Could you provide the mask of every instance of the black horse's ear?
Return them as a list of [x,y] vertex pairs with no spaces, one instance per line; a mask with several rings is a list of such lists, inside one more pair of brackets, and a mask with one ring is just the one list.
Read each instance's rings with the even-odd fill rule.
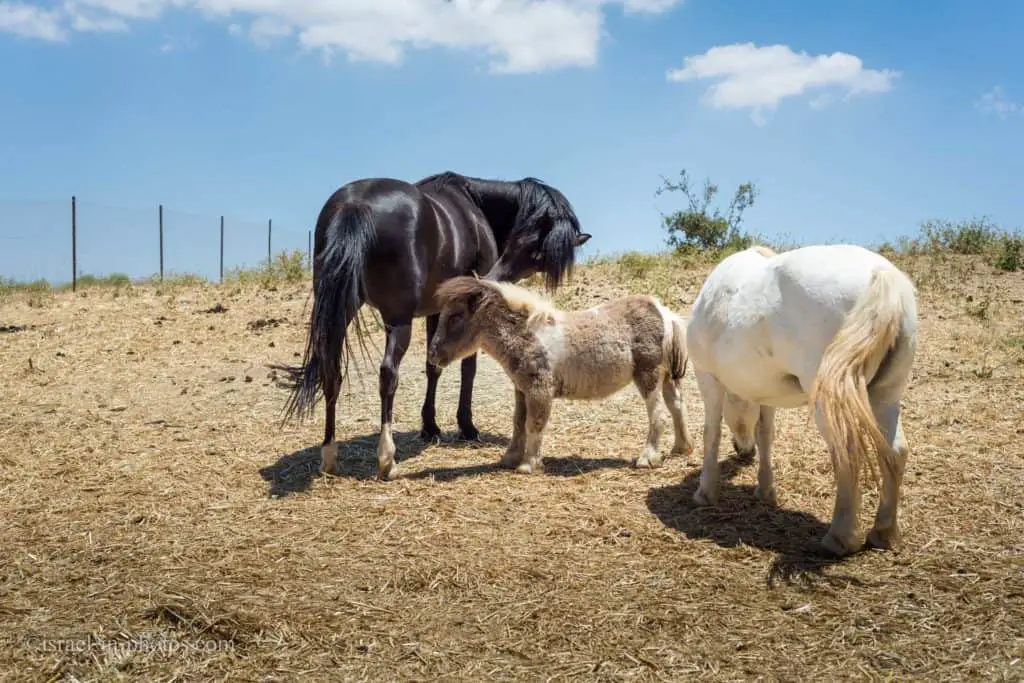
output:
[[592,236],[587,233],[577,233],[575,237],[575,246],[579,247],[586,243]]

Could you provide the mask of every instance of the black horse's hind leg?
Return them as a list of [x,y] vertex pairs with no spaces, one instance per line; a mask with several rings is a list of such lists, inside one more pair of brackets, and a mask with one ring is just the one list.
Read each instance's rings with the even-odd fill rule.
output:
[[457,411],[457,420],[461,439],[473,441],[478,440],[479,432],[472,422],[472,406],[473,386],[477,365],[477,354],[474,354],[463,359],[461,365],[461,379],[459,403]]
[[334,473],[338,452],[338,446],[335,441],[336,421],[336,406],[340,390],[340,378],[335,382],[324,388],[325,402],[325,431],[321,449],[321,471],[325,473]]
[[410,344],[412,323],[411,319],[395,324],[386,324],[386,348],[380,368],[379,385],[381,405],[381,418],[378,448],[378,479],[396,479],[397,473],[394,458],[396,450],[392,434],[394,396],[398,385],[400,364]]
[[[436,422],[436,412],[435,408],[437,383],[442,372],[440,368],[427,361],[426,366],[427,386],[426,393],[421,413],[422,421],[421,438],[428,442],[438,440],[440,436],[441,431]],[[439,320],[439,313],[426,317],[426,344],[428,349],[435,334]]]

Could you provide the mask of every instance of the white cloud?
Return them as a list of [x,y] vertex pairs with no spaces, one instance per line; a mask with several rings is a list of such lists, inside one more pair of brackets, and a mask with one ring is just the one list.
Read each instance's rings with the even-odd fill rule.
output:
[[20,2],[0,2],[0,33],[6,33],[53,42],[60,42],[66,40],[67,32],[61,24],[61,16],[59,12]]
[[596,63],[606,9],[617,5],[627,14],[660,14],[679,4],[682,0],[64,0],[64,4],[50,14],[50,30],[62,34],[70,30],[120,30],[134,21],[157,19],[166,9],[193,11],[212,21],[224,22],[230,34],[247,35],[255,44],[265,47],[289,38],[303,50],[322,51],[326,57],[340,51],[350,59],[399,64],[409,49],[443,48],[488,54],[492,71],[500,73],[532,72],[565,67],[588,67]]
[[863,93],[878,93],[890,90],[894,80],[901,75],[897,71],[867,69],[856,56],[841,52],[812,56],[804,52],[796,53],[786,45],[756,46],[752,42],[711,48],[703,54],[684,58],[684,67],[668,70],[667,79],[673,82],[707,80],[718,81],[707,89],[702,100],[708,106],[721,109],[749,109],[753,120],[759,125],[763,124],[765,110],[774,111],[783,99],[800,96],[810,91],[824,91],[811,101],[811,107],[822,108],[832,102],[835,90],[845,91],[844,99]]
[[1024,115],[1024,105],[1006,99],[1004,88],[1000,85],[995,85],[991,90],[982,95],[975,105],[984,112],[993,114],[1002,119],[1012,115]]

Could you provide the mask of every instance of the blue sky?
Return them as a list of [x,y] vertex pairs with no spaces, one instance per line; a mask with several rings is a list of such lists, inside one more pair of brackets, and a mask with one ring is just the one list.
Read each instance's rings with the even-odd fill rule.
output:
[[217,274],[218,215],[227,215],[227,264],[256,263],[266,252],[266,220],[273,217],[275,247],[303,247],[322,203],[337,187],[356,178],[381,175],[413,180],[443,170],[510,179],[537,175],[566,192],[592,239],[587,253],[663,249],[660,213],[682,205],[681,198],[653,196],[661,178],[685,168],[699,181],[708,176],[722,187],[723,202],[739,182],[755,181],[761,194],[745,218],[748,230],[805,241],[837,240],[868,243],[915,232],[922,219],[989,216],[1010,229],[1024,226],[1024,6],[1016,0],[904,2],[705,0],[321,0],[73,0],[33,4],[0,0],[0,251],[0,275],[66,281],[70,272],[69,199],[79,198],[79,272],[149,274],[158,269],[156,204],[165,204],[166,269]]

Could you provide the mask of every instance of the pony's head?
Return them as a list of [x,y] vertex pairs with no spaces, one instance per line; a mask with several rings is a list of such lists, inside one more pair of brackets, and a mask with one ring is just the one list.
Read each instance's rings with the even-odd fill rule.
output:
[[427,360],[435,366],[442,367],[473,354],[478,349],[484,324],[483,316],[476,315],[499,294],[491,284],[474,277],[460,276],[443,281],[435,293],[435,300],[441,309],[436,330],[427,350]]
[[538,273],[543,274],[546,288],[554,292],[574,267],[576,250],[590,239],[591,235],[581,231],[579,221],[570,202],[559,190],[533,178],[526,178],[514,184],[518,190],[518,200],[513,225],[504,243],[499,260],[484,277],[489,280],[514,282]]
[[558,312],[547,300],[524,288],[505,282],[498,282],[466,276],[447,279],[436,290],[435,299],[440,309],[438,324],[427,354],[427,361],[442,368],[476,352],[486,331],[501,325],[507,329],[518,327],[524,332],[553,319]]

